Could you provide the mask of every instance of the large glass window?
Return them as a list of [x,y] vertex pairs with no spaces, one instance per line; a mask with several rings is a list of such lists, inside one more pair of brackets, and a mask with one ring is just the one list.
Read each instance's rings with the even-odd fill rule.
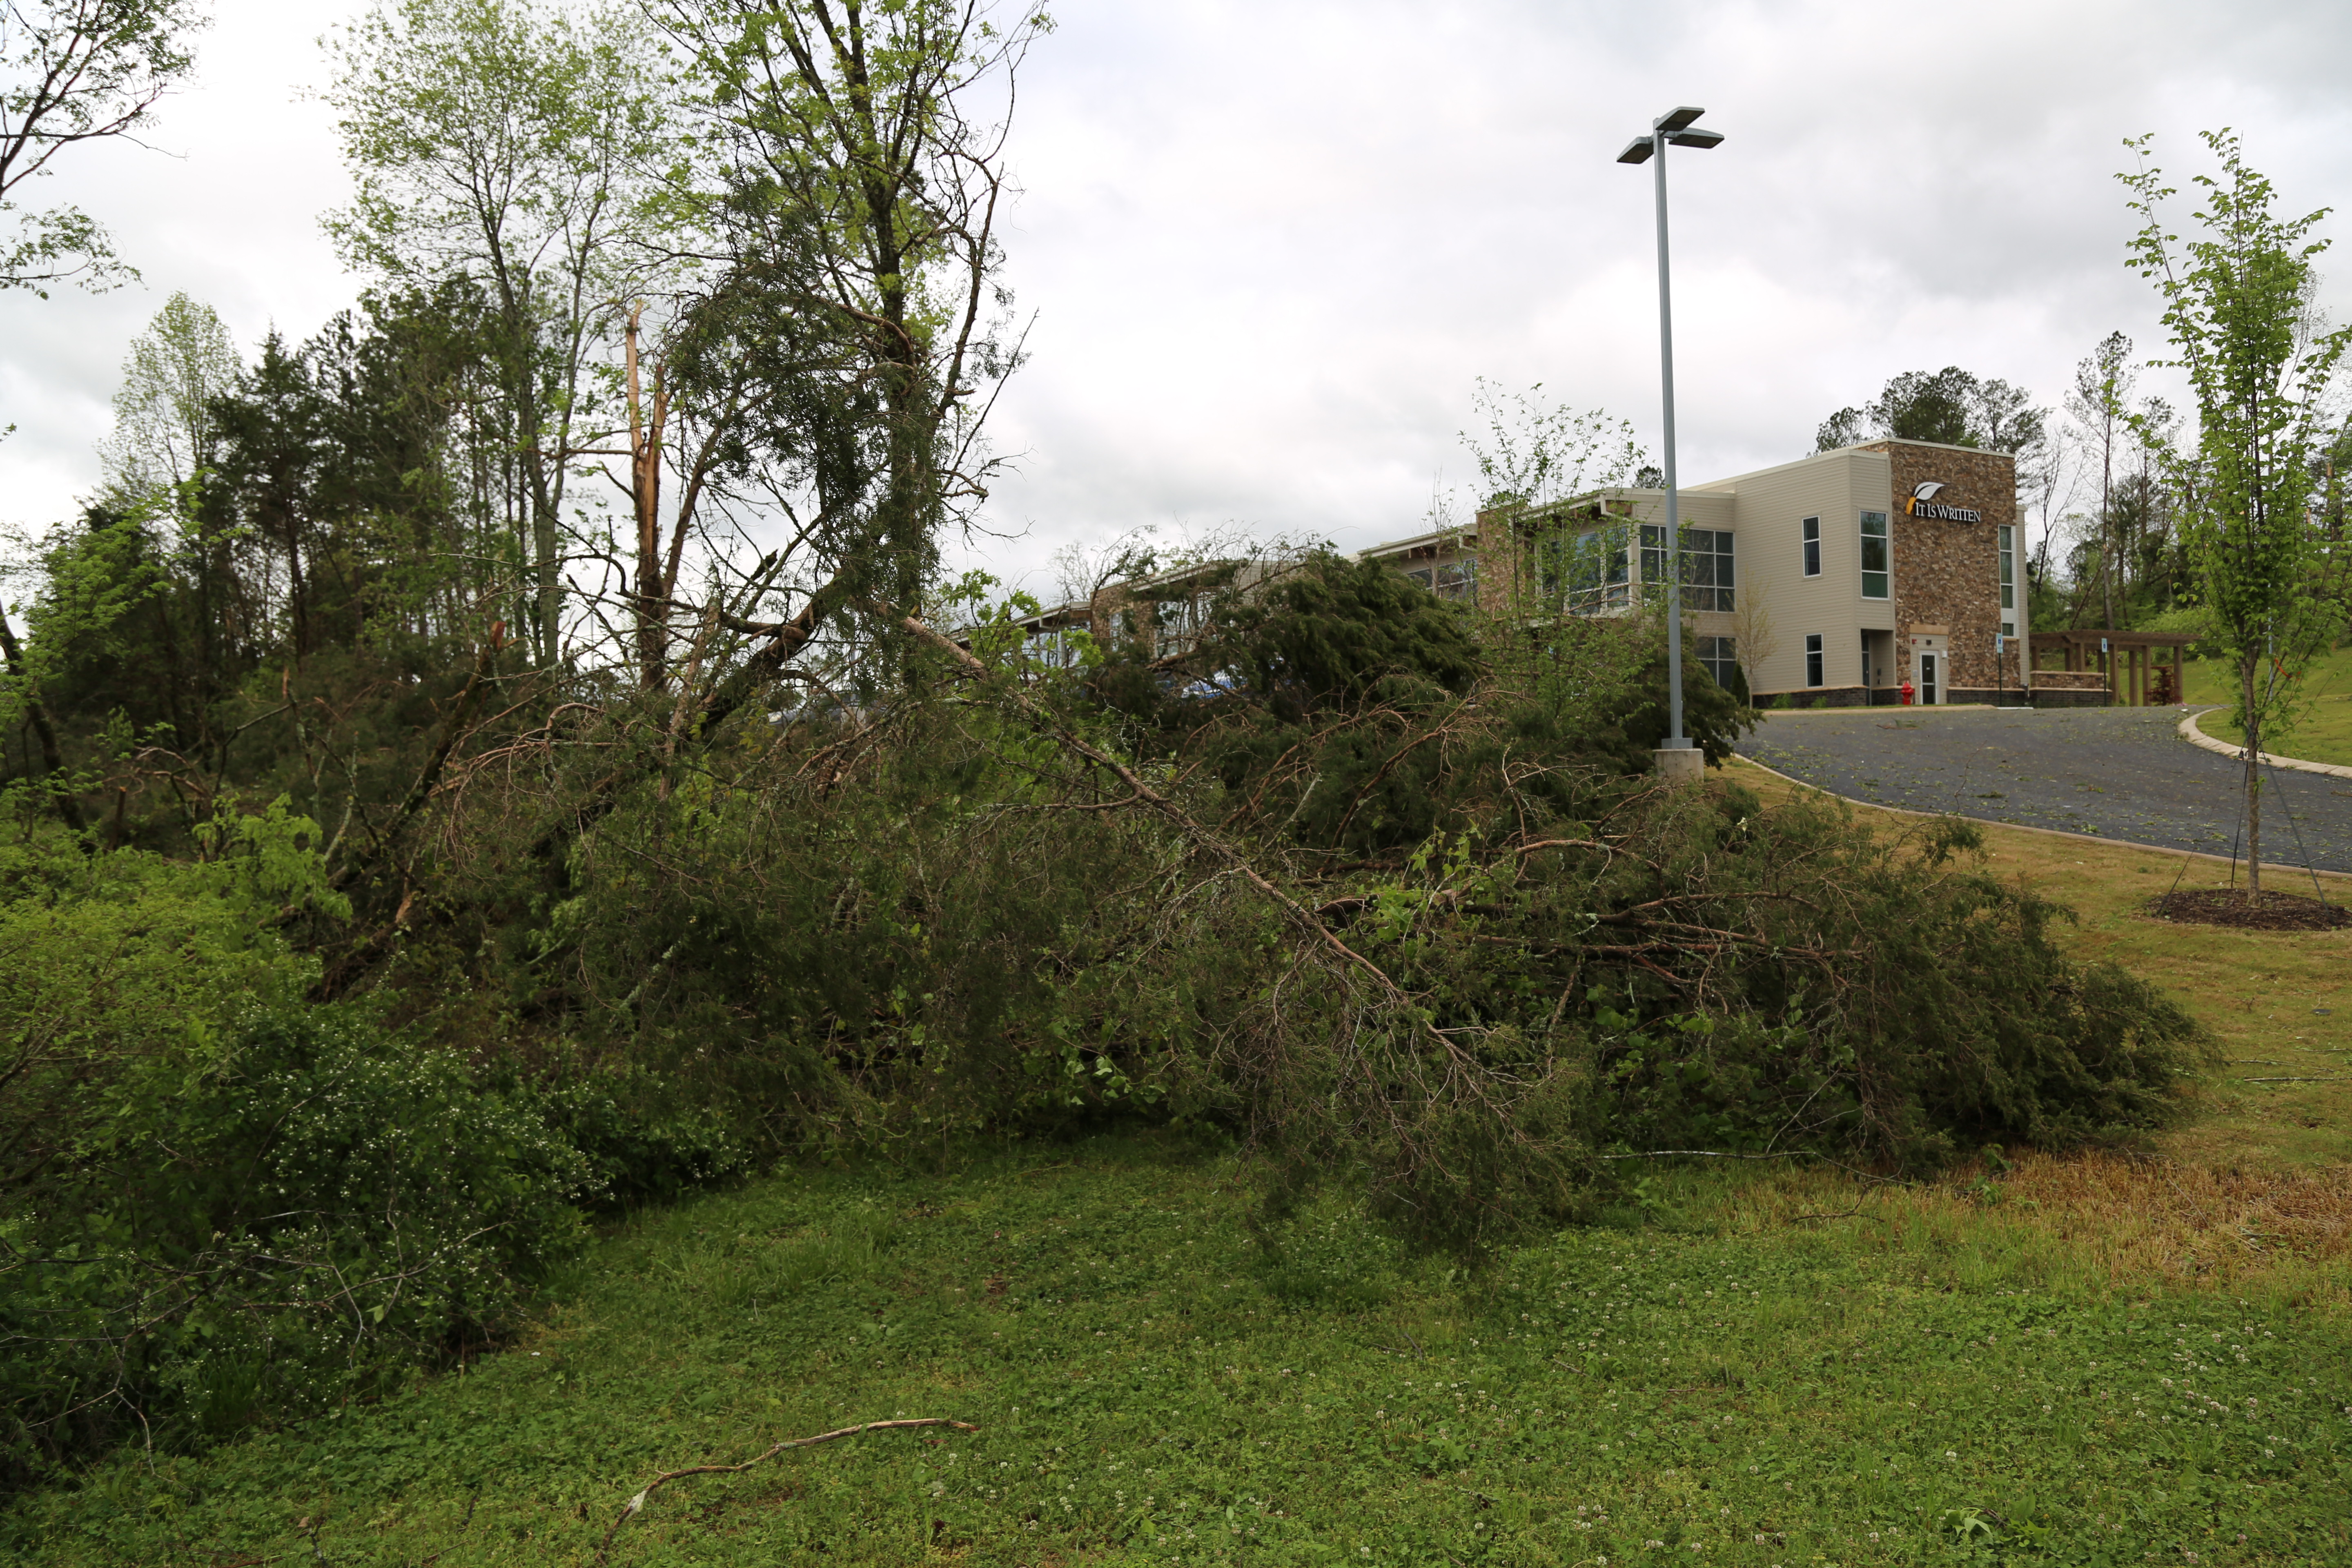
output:
[[1630,597],[1629,563],[1624,533],[1616,529],[1589,531],[1571,535],[1553,535],[1543,541],[1541,586],[1547,600],[1562,601],[1570,613],[1583,615],[1603,614],[1627,606]]
[[1817,517],[1808,517],[1801,521],[1801,543],[1802,574],[1808,577],[1820,576],[1822,572],[1821,520]]
[[1864,510],[1861,514],[1861,546],[1862,552],[1861,596],[1866,599],[1885,599],[1889,597],[1890,568],[1890,547],[1887,512]]
[[1476,563],[1475,556],[1465,556],[1430,565],[1402,567],[1403,575],[1422,587],[1431,591],[1441,598],[1462,603],[1475,603],[1476,596]]
[[2012,525],[2000,525],[1997,531],[2001,632],[2007,636],[2016,636],[2016,600],[2014,529]]
[[1154,637],[1151,655],[1158,659],[1191,653],[1197,648],[1217,608],[1217,590],[1208,589],[1160,601],[1153,607]]
[[1437,565],[1434,590],[1441,598],[1462,603],[1475,603],[1476,598],[1476,563],[1475,558],[1466,556]]
[[1808,634],[1805,638],[1806,681],[1808,686],[1817,688],[1825,685],[1824,634]]
[[1699,662],[1718,685],[1727,691],[1736,691],[1735,682],[1738,668],[1736,651],[1736,639],[1729,637],[1700,637],[1696,639]]
[[[1689,610],[1730,612],[1734,607],[1734,536],[1731,531],[1686,527],[1682,530],[1683,607]],[[1665,531],[1663,525],[1642,526],[1642,573],[1644,584],[1662,584],[1667,580]]]

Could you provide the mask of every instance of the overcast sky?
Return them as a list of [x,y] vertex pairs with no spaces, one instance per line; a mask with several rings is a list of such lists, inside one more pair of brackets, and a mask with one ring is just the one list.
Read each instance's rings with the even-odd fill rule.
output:
[[[1828,412],[1871,396],[1892,373],[1957,363],[2057,399],[2075,363],[2109,330],[2158,351],[2148,290],[2124,268],[2123,138],[2151,131],[2169,174],[2206,167],[2194,132],[2230,124],[2297,212],[2339,200],[2352,172],[2352,5],[2335,3],[1694,4],[1307,4],[1269,0],[1056,0],[1059,29],[1030,57],[1011,154],[1024,191],[1004,238],[1034,357],[998,406],[997,440],[1020,464],[990,503],[994,525],[1016,537],[976,552],[1003,576],[1047,593],[1055,547],[1145,524],[1309,534],[1352,547],[1419,530],[1434,486],[1462,484],[1475,377],[1626,416],[1654,447],[1659,421],[1651,175],[1612,158],[1659,111],[1696,104],[1729,139],[1716,152],[1675,155],[1673,201],[1683,476],[1690,483],[1801,456]],[[336,0],[221,0],[195,81],[170,103],[150,150],[88,147],[33,195],[77,201],[110,227],[146,283],[103,296],[0,294],[0,522],[39,527],[90,489],[126,345],[173,289],[212,302],[247,348],[271,325],[304,336],[354,295],[316,223],[343,195],[328,111],[304,92],[324,78],[317,35],[352,6]],[[2333,281],[2325,292],[2342,318],[2352,289]]]

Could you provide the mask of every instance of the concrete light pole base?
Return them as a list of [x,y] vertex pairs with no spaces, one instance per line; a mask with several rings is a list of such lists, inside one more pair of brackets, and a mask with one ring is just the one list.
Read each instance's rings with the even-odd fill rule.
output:
[[1705,753],[1701,749],[1687,744],[1679,748],[1658,748],[1654,751],[1654,773],[1659,782],[1678,786],[1696,784],[1704,777]]

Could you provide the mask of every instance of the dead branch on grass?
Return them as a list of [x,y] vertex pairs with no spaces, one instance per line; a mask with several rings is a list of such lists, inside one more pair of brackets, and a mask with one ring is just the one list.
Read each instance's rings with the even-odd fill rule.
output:
[[784,1451],[814,1446],[877,1430],[946,1427],[967,1433],[979,1431],[976,1426],[948,1418],[929,1417],[872,1421],[805,1437],[780,1440],[754,1458],[735,1465],[702,1465],[661,1473],[625,1503],[601,1542],[594,1562],[599,1565],[605,1564],[612,1543],[621,1527],[644,1508],[654,1492],[671,1481],[703,1474],[735,1474],[744,1472]]

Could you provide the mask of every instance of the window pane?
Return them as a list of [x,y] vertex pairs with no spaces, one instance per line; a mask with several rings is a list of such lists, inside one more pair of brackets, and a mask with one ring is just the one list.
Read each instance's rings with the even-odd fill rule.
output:
[[1863,510],[1860,515],[1862,585],[1862,595],[1866,598],[1884,599],[1889,597],[1890,552],[1886,513]]

